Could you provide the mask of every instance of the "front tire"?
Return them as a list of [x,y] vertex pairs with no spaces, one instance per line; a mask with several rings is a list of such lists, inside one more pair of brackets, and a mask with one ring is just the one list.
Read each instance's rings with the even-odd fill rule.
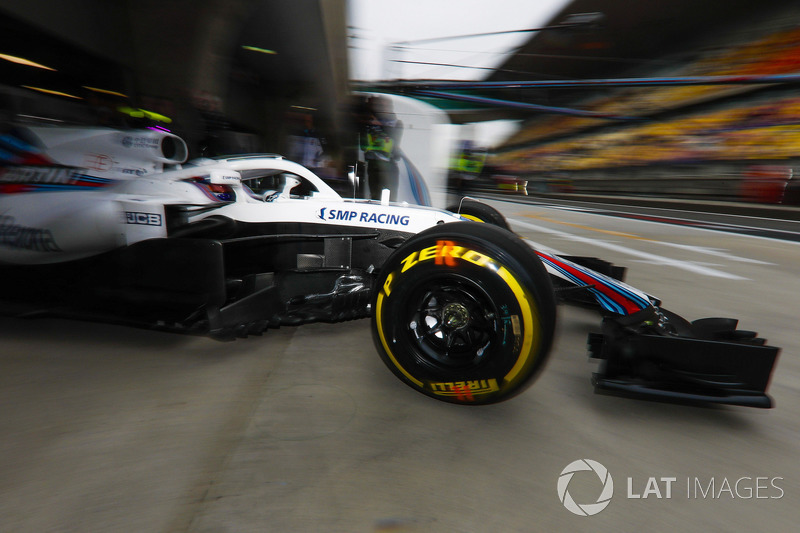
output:
[[373,338],[381,358],[394,374],[417,391],[442,401],[471,405],[497,403],[518,394],[530,385],[545,363],[551,346],[555,325],[555,299],[549,277],[534,251],[512,233],[492,225],[457,222],[431,228],[410,239],[389,258],[378,277],[373,304]]
[[491,224],[505,229],[510,231],[510,227],[505,218],[498,210],[484,203],[468,198],[464,198],[460,203],[449,206],[446,210],[459,214],[463,217],[473,221],[481,222]]

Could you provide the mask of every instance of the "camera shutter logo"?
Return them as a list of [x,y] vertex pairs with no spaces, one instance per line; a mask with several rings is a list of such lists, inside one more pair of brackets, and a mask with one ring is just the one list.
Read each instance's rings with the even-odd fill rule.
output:
[[[591,516],[597,514],[607,507],[610,502],[613,495],[613,481],[611,476],[607,469],[601,464],[595,461],[588,459],[581,459],[573,462],[566,466],[562,471],[558,480],[557,487],[559,498],[566,509],[575,514],[581,516]],[[602,491],[597,499],[596,503],[580,504],[576,503],[571,496],[568,490],[568,486],[575,473],[581,471],[593,471],[598,477],[603,485]]]

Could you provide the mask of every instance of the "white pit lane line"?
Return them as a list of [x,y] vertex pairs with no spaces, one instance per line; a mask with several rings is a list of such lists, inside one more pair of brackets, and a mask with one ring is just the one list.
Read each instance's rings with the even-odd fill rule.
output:
[[729,254],[722,249],[710,248],[688,245],[684,245],[675,243],[660,241],[654,241],[662,245],[713,256],[737,262],[762,265],[774,265],[774,263],[748,258],[741,257]]
[[534,224],[511,218],[507,218],[509,223],[532,230],[558,236],[574,242],[579,242],[603,248],[635,257],[649,263],[658,264],[712,277],[734,280],[749,280],[749,278],[736,275],[701,264],[689,261],[677,260],[667,257],[632,249],[627,247],[593,238],[588,238]]

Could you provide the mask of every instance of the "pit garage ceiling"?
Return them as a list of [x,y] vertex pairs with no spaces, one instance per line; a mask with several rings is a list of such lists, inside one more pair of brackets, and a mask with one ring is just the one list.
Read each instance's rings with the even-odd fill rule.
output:
[[[80,86],[126,85],[115,89],[137,98],[141,96],[178,102],[202,94],[221,99],[224,110],[234,122],[260,122],[267,118],[280,116],[278,109],[294,103],[316,108],[331,121],[347,93],[346,0],[116,0],[112,3],[105,0],[4,0],[0,8],[3,30],[0,46],[21,55],[57,66],[64,79]],[[13,72],[4,73],[3,85],[16,85]]]

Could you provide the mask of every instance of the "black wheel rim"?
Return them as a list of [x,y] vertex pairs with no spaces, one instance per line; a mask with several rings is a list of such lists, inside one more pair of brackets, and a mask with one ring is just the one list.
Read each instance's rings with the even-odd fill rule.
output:
[[411,295],[404,323],[415,354],[420,363],[433,368],[460,369],[469,369],[477,367],[487,360],[495,347],[500,329],[499,314],[490,296],[480,285],[466,278],[451,275],[424,280]]

